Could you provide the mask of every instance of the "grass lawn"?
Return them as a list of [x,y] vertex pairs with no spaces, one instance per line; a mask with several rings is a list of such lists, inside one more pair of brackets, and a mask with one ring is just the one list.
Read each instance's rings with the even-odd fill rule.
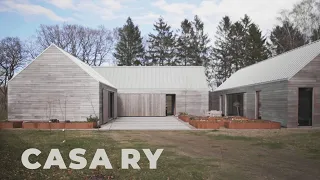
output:
[[[65,131],[39,131],[17,130],[0,130],[0,179],[90,179],[94,180],[105,179],[112,176],[112,179],[156,179],[173,180],[180,179],[184,180],[213,179],[287,179],[320,179],[320,130],[312,129],[253,130],[252,130],[227,130],[204,131]],[[51,148],[58,148],[63,156],[67,168],[70,162],[68,155],[69,151],[75,148],[83,148],[87,150],[85,157],[88,161],[86,169],[80,170],[61,170],[55,167],[48,170],[42,169]],[[140,150],[141,158],[139,164],[142,170],[121,170],[121,148],[132,148]],[[113,168],[111,171],[100,168],[96,170],[89,170],[88,168],[97,148],[105,148]],[[38,156],[30,156],[31,163],[37,161],[43,166],[36,170],[28,170],[21,163],[21,153],[28,148],[37,148],[43,152]],[[155,149],[165,148],[158,161],[158,169],[150,171],[148,161],[143,152],[142,148],[150,148],[154,153]]]

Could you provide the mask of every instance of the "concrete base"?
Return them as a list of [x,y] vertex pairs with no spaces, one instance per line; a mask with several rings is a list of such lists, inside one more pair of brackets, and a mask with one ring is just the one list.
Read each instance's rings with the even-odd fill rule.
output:
[[120,117],[117,119],[111,122],[101,126],[100,130],[191,130],[191,128],[185,123],[179,120],[172,116],[168,116],[166,117]]

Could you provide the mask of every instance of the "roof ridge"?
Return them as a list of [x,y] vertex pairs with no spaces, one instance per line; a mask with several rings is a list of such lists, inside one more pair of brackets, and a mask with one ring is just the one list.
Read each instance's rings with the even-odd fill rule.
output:
[[201,68],[204,66],[92,66],[92,68],[169,68],[167,67],[174,68],[179,68],[183,67],[190,68]]
[[279,79],[285,79],[289,80],[297,73],[302,69],[316,57],[320,55],[320,40],[319,40],[304,45],[296,48],[263,61],[254,64],[241,69],[235,72],[223,83],[218,87],[214,90],[216,91],[228,89],[235,88],[242,86],[254,85],[259,83],[271,81]]
[[[90,76],[97,81],[112,87],[115,88],[116,88],[115,86],[102,76],[97,72],[90,66],[71,54],[64,50],[52,43],[50,46],[54,46],[70,59],[72,61],[76,64],[84,71]],[[96,77],[97,76],[107,82],[104,82],[98,79],[92,75],[93,72]],[[89,72],[89,68],[93,71],[91,72]],[[86,66],[86,68],[80,67],[82,66]],[[88,69],[86,69],[87,67]]]
[[268,60],[274,59],[275,58],[289,53],[296,50],[309,46],[313,44],[318,43],[320,42],[320,38],[319,40],[314,41],[307,44],[305,44],[303,45],[290,50],[282,53],[263,60],[251,65],[245,67],[240,69],[237,71],[235,72],[241,71],[239,70],[245,69],[260,63],[264,62]]
[[39,54],[33,59],[24,67],[17,73],[15,74],[14,75],[7,83],[8,83],[12,80],[23,71],[29,66],[38,58],[46,51],[53,45],[56,46],[55,44],[51,43],[51,45],[50,45],[46,48]]

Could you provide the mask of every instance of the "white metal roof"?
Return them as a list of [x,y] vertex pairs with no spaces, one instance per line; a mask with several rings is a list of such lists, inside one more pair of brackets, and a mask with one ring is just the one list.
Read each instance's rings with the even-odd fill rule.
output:
[[206,81],[206,77],[204,72],[204,68],[200,66],[110,66],[106,67],[92,67],[99,73],[106,79],[107,79],[119,89],[134,90],[158,90],[179,89],[184,90],[188,89],[203,90],[209,90]]
[[288,80],[294,76],[297,73],[311,61],[320,54],[320,41],[316,41],[316,42],[306,45],[300,47],[279,55],[273,57],[250,66],[241,69],[236,72],[215,90],[216,91],[235,88],[238,87],[259,84],[275,81],[284,80]]
[[51,44],[51,46],[55,46],[57,48],[71,60],[75,63],[87,73],[93,78],[99,82],[103,83],[111,87],[116,88],[116,87],[107,80],[94,70],[93,70],[91,66],[88,65],[82,61],[65,51],[54,44]]

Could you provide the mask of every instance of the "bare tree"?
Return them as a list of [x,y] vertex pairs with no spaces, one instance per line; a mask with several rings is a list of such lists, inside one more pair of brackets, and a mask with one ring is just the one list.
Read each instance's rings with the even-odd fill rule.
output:
[[116,29],[114,30],[109,30],[102,26],[95,29],[79,25],[65,24],[61,25],[63,26],[55,25],[41,25],[37,31],[37,41],[41,47],[43,49],[47,47],[53,43],[81,60],[86,63],[93,66],[99,66],[106,62],[110,60],[116,43],[118,38],[117,37]]
[[296,4],[290,14],[293,20],[293,21],[300,30],[301,31],[305,33],[308,37],[311,36],[313,30],[318,28],[320,25],[320,0],[302,0],[300,3]]
[[14,75],[16,71],[23,67],[26,61],[25,54],[23,47],[23,45],[20,39],[16,37],[6,37],[0,41],[0,86],[1,98],[2,96],[1,102],[5,111],[7,108],[7,88],[8,82]]
[[25,40],[23,44],[24,44],[24,48],[26,53],[26,57],[28,61],[30,61],[36,58],[41,52],[43,50],[38,44],[35,37],[33,36],[30,37],[26,40]]
[[314,34],[318,32],[316,31],[320,26],[320,0],[301,0],[300,2],[294,5],[293,9],[287,10],[289,9],[282,10],[278,19],[281,22],[289,22],[293,24],[295,28],[297,28],[299,31],[303,33],[305,39],[309,39],[309,40],[313,41],[315,37],[319,36],[320,38],[320,34]]

